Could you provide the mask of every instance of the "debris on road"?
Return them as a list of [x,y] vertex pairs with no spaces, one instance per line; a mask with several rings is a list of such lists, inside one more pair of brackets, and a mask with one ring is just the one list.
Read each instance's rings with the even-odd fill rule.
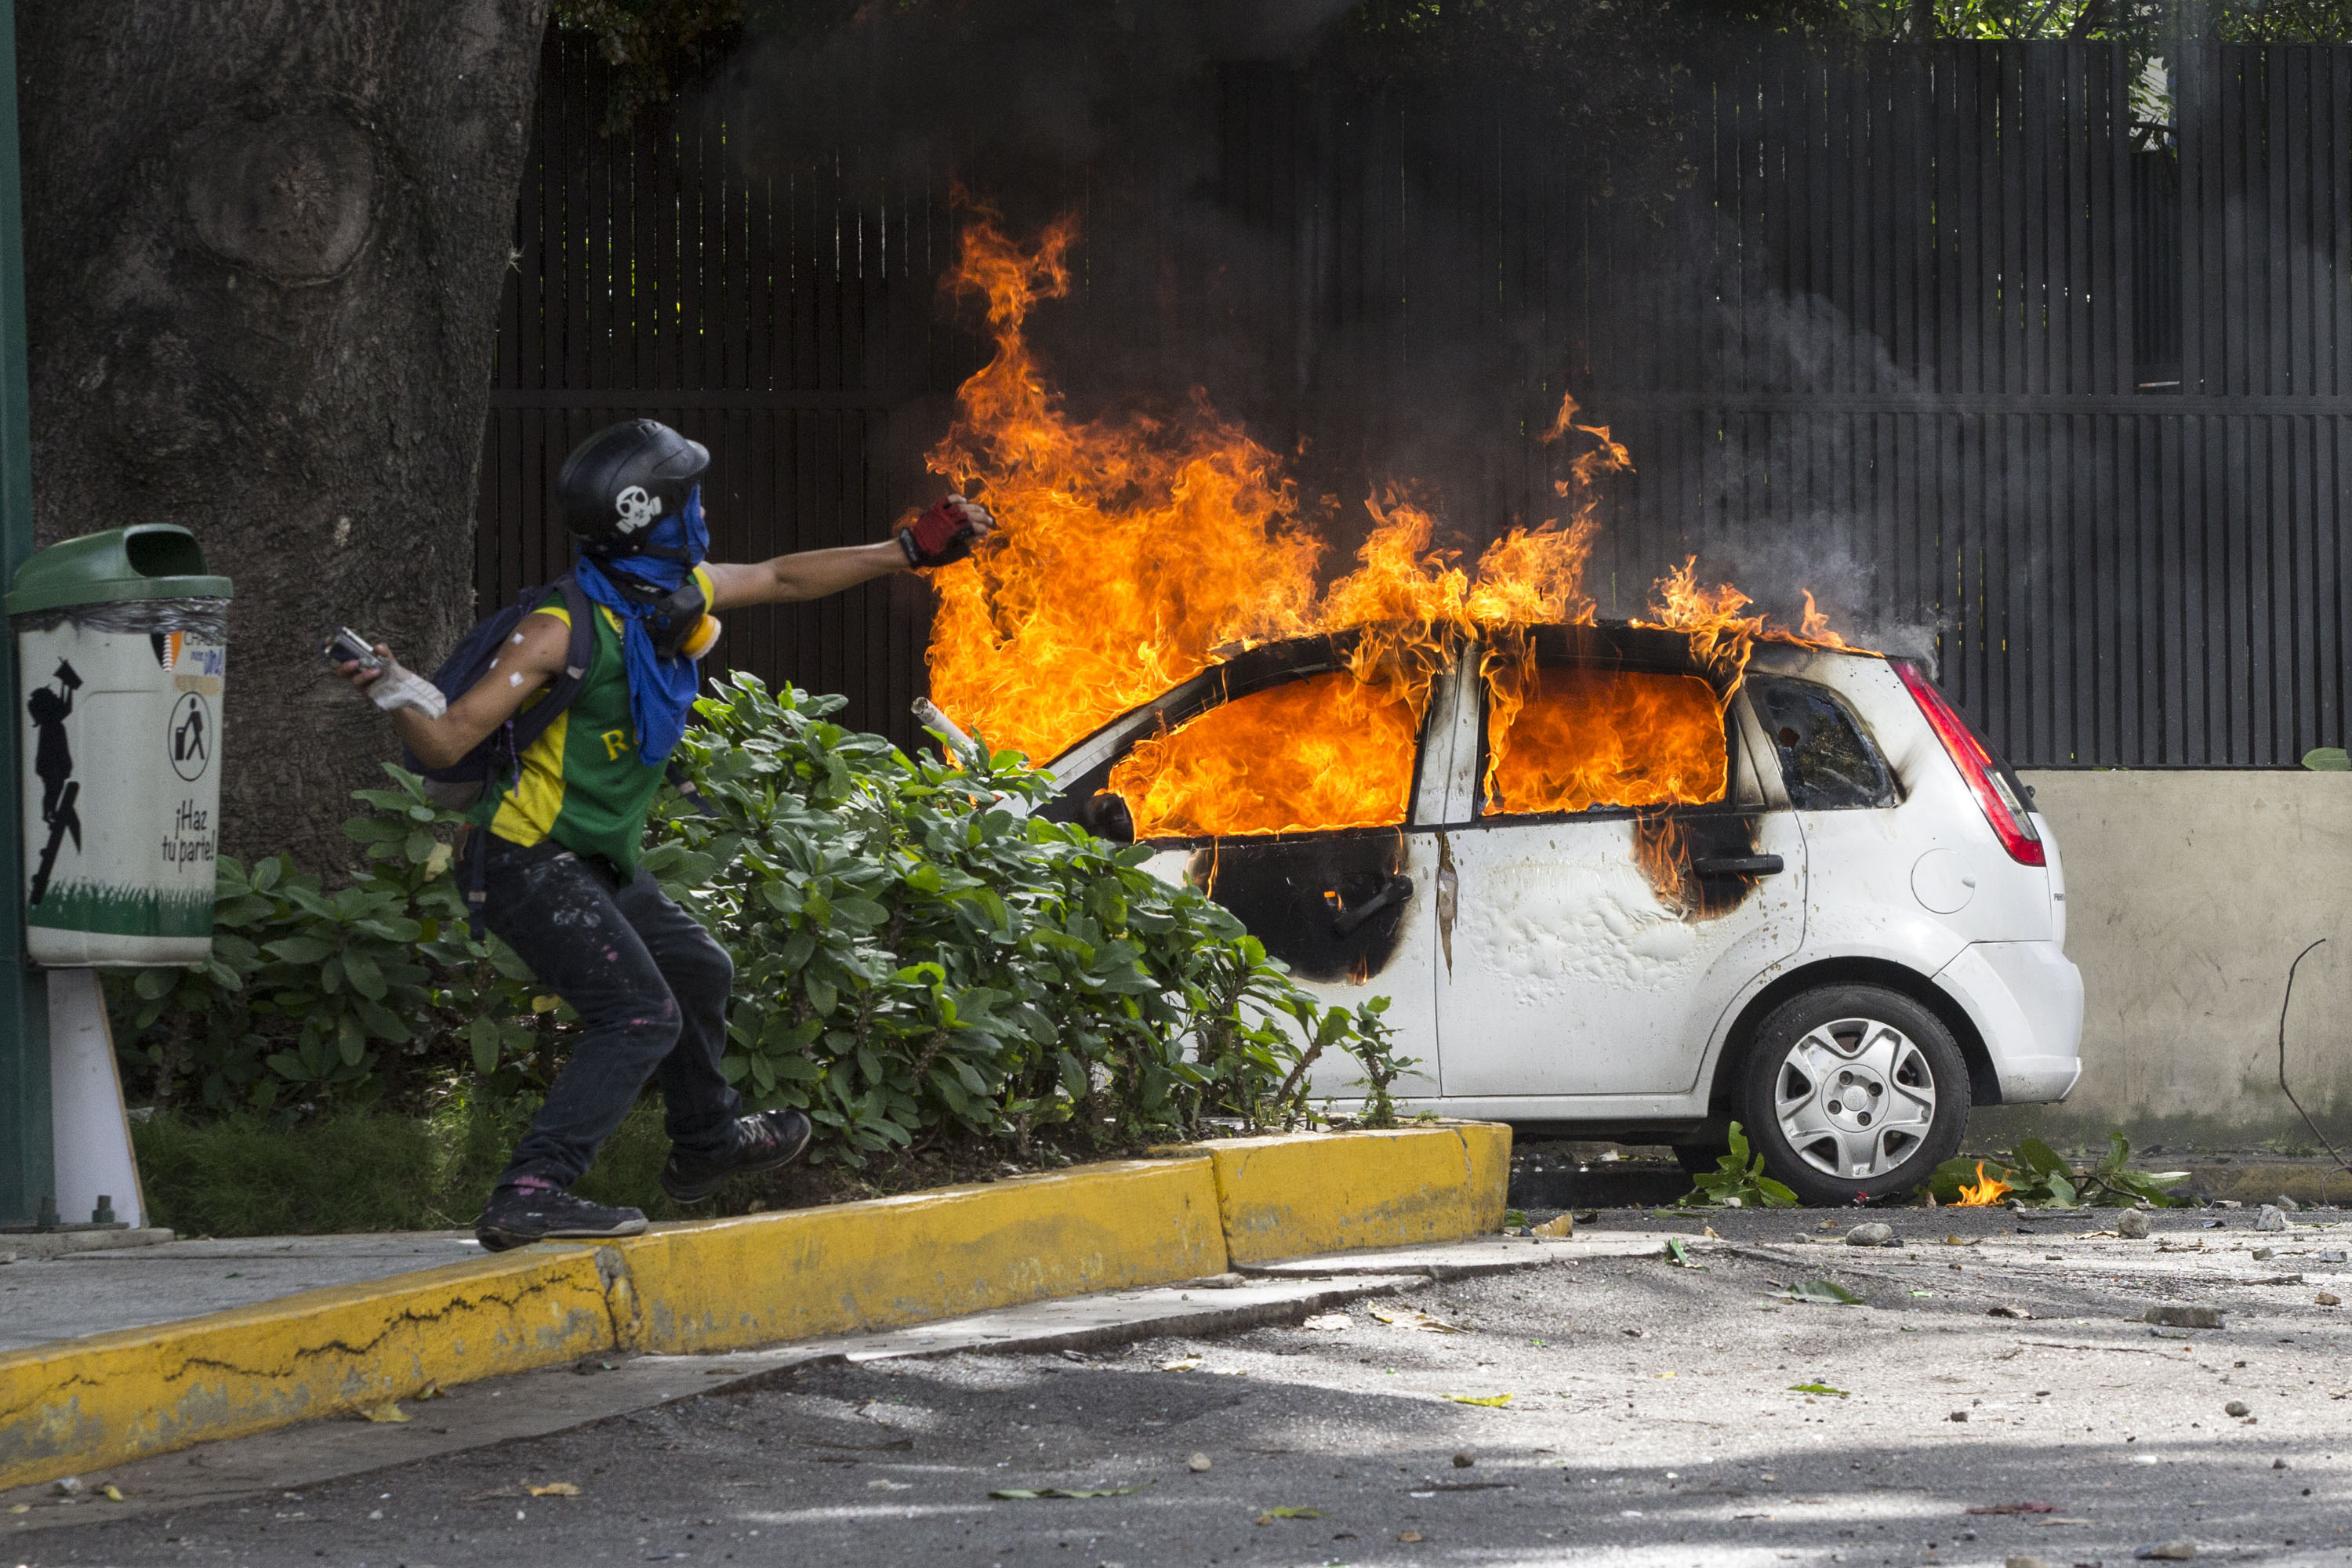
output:
[[1203,1452],[1195,1452],[1187,1459],[1187,1468],[1193,1473],[1208,1473],[1213,1468],[1213,1460]]
[[1466,1452],[1458,1452],[1453,1457],[1452,1463],[1455,1468],[1465,1468],[1474,1467],[1475,1463],[1475,1457]]
[[1798,1282],[1792,1285],[1780,1288],[1777,1293],[1780,1299],[1822,1304],[1852,1305],[1863,1304],[1863,1298],[1844,1287],[1826,1279],[1818,1279]]
[[2127,1209],[2118,1214],[2116,1222],[2116,1229],[2119,1237],[2126,1239],[2145,1239],[2150,1235],[2151,1224],[2148,1215],[2142,1210]]
[[2273,1205],[2263,1205],[2261,1209],[2255,1223],[2254,1229],[2259,1232],[2284,1232],[2289,1227],[2284,1211]]
[[576,1484],[566,1481],[558,1481],[542,1485],[528,1486],[526,1489],[529,1495],[534,1497],[577,1497],[582,1495],[581,1489]]
[[2186,1561],[2195,1558],[2196,1549],[2192,1542],[2183,1539],[2179,1539],[2142,1546],[2134,1552],[2135,1560]]
[[1160,1370],[1167,1372],[1184,1372],[1197,1369],[1202,1363],[1202,1358],[1197,1354],[1172,1359],[1160,1363]]
[[1574,1217],[1568,1214],[1561,1214],[1554,1218],[1533,1226],[1528,1234],[1535,1237],[1549,1239],[1559,1239],[1570,1237],[1574,1235]]
[[1840,1397],[1849,1397],[1849,1392],[1817,1381],[1790,1385],[1789,1391],[1815,1395],[1832,1395]]
[[1322,1510],[1309,1507],[1281,1506],[1265,1509],[1256,1517],[1255,1523],[1261,1526],[1266,1525],[1277,1520],[1313,1520],[1326,1517]]
[[1493,1395],[1468,1395],[1450,1394],[1445,1397],[1454,1403],[1492,1408],[1500,1408],[1507,1405],[1515,1396],[1510,1392]]
[[1117,1488],[1086,1489],[1045,1488],[1041,1489],[999,1489],[991,1490],[988,1495],[991,1499],[1007,1500],[1081,1500],[1124,1496],[1139,1492],[1156,1483],[1148,1479],[1133,1485]]
[[412,1418],[400,1408],[396,1401],[387,1401],[380,1405],[365,1408],[362,1413],[366,1420],[374,1423],[405,1423]]
[[1344,1311],[1312,1315],[1305,1319],[1302,1326],[1310,1331],[1344,1331],[1353,1327],[1351,1318]]
[[1996,1304],[1987,1310],[1987,1316],[1997,1318],[2017,1320],[2031,1320],[2034,1314],[2023,1309],[2007,1304]]
[[2340,1298],[2333,1292],[2323,1290],[2316,1293],[2315,1297],[2315,1304],[2326,1307],[2340,1306]]
[[1846,1245],[1857,1247],[1883,1247],[1895,1243],[1895,1238],[1891,1225],[1880,1222],[1867,1222],[1854,1226],[1847,1232],[1844,1238]]
[[2151,1324],[2187,1329],[2221,1329],[2224,1325],[2222,1310],[2208,1307],[2169,1304],[2149,1306],[2142,1315],[2142,1321]]
[[1667,1237],[1663,1253],[1668,1261],[1677,1267],[1686,1268],[1701,1268],[1705,1266],[1695,1264],[1691,1259],[1686,1244],[1682,1237]]
[[1420,1331],[1437,1333],[1460,1333],[1465,1331],[1465,1328],[1446,1321],[1419,1309],[1376,1304],[1367,1307],[1368,1313],[1379,1322]]
[[2224,1406],[2225,1415],[2234,1417],[2243,1417],[2250,1414],[2250,1407],[2245,1402],[2238,1400],[2231,1400]]
[[1971,1507],[1964,1511],[1969,1516],[2002,1516],[2033,1514],[2056,1514],[2059,1510],[2058,1505],[2041,1501],[2022,1501],[2017,1502]]

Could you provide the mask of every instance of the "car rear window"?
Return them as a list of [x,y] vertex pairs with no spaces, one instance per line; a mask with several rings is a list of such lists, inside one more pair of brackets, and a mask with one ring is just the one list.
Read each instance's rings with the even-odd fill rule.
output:
[[1792,805],[1799,810],[1849,809],[1890,806],[1897,803],[1893,774],[1843,701],[1823,686],[1782,677],[1751,675],[1747,683],[1751,701],[1777,748],[1785,784]]
[[1507,664],[1489,677],[1485,812],[1517,815],[1719,802],[1727,794],[1728,759],[1721,707],[1711,686],[1700,676],[1566,666],[1526,668]]
[[1141,741],[1112,767],[1108,786],[1127,801],[1139,839],[1220,837],[1400,825],[1410,808],[1422,705],[1397,684],[1362,682],[1345,670],[1320,674],[1238,698],[1190,720],[1168,733]]

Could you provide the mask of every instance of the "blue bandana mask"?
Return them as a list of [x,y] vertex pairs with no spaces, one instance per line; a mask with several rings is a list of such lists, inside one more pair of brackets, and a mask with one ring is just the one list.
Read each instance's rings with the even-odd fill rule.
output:
[[624,659],[641,764],[654,768],[664,764],[679,741],[698,689],[698,661],[681,653],[666,658],[657,652],[650,625],[658,599],[686,584],[693,568],[707,559],[709,540],[698,484],[678,511],[662,519],[648,533],[639,553],[616,557],[580,556],[573,573],[589,599],[619,616],[624,626]]

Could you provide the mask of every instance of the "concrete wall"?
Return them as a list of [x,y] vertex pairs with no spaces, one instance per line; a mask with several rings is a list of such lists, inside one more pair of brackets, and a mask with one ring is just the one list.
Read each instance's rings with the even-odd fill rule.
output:
[[2329,939],[2302,964],[2288,1020],[2288,1081],[2330,1138],[2352,1149],[2352,773],[2291,772],[2068,771],[2025,773],[2059,840],[2068,890],[2068,953],[2082,969],[2086,991],[2083,1080],[2063,1106],[1981,1112],[1971,1129],[1971,1146],[1997,1146],[2021,1131],[2088,1142],[2120,1126],[2139,1145],[2317,1148],[2276,1080],[2279,1010],[2289,963],[2313,939]]

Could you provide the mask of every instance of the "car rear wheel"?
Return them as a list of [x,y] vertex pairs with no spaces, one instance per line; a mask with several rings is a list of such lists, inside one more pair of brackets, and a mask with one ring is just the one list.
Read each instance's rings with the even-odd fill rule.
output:
[[1795,996],[1765,1018],[1747,1064],[1743,1098],[1747,1135],[1770,1172],[1811,1205],[1834,1205],[1874,1200],[1906,1192],[1925,1181],[1937,1164],[1958,1152],[1971,1102],[1966,1064],[1948,1029],[1926,1006],[1882,985],[1822,986]]

